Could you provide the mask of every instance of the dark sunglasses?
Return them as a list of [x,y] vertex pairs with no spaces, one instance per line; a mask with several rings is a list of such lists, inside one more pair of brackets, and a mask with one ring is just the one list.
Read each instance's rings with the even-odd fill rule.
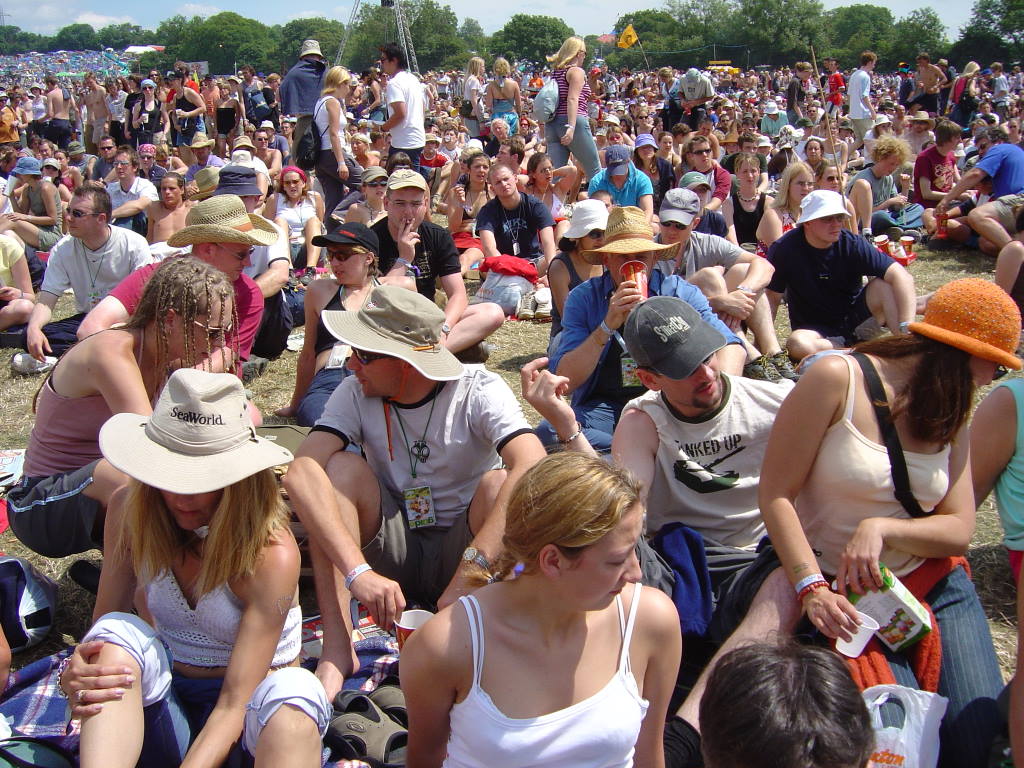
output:
[[368,365],[375,361],[391,357],[390,355],[368,352],[357,349],[353,347],[351,350],[353,356],[364,366]]
[[364,182],[364,185],[370,187],[386,187],[389,181],[385,180],[378,180],[376,181]]
[[711,148],[704,148],[706,149],[694,150],[690,154],[703,155],[711,155]]
[[660,223],[662,227],[668,227],[684,231],[689,228],[689,225],[683,224],[678,222],[670,221],[662,221]]
[[91,216],[97,216],[101,214],[93,212],[89,212],[83,211],[79,209],[69,209],[68,212],[71,217],[75,219],[79,219]]
[[586,236],[593,239],[603,238],[605,233],[605,229],[593,229],[588,232]]

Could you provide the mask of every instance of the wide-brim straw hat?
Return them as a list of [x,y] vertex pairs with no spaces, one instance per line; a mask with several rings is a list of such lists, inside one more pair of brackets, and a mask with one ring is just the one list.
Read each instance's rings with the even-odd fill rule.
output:
[[193,137],[191,143],[188,145],[190,149],[194,149],[208,147],[212,146],[215,142],[211,139],[204,132],[196,132]]
[[266,469],[290,462],[294,456],[286,449],[256,435],[248,410],[242,382],[232,374],[217,374],[190,368],[176,370],[168,380],[151,416],[123,413],[112,416],[99,431],[99,444],[103,455],[117,469],[147,485],[173,493],[190,494],[206,493],[226,487]]
[[195,201],[200,201],[205,200],[210,197],[217,188],[219,180],[220,167],[207,167],[196,172],[193,180],[196,185],[196,192],[190,195],[189,199]]
[[372,289],[367,300],[358,311],[325,311],[320,315],[327,330],[341,341],[357,349],[398,358],[408,363],[426,378],[437,381],[454,380],[462,377],[464,369],[461,362],[440,343],[441,328],[445,320],[444,312],[432,301],[415,292],[397,286],[381,285]]
[[660,259],[674,258],[679,251],[679,243],[665,244],[655,242],[652,228],[643,211],[635,206],[614,207],[608,216],[604,243],[597,249],[584,251],[580,254],[587,262],[593,265],[603,264],[603,257],[607,254],[637,254],[655,251]]
[[911,322],[908,330],[962,350],[974,356],[1014,369],[1021,369],[1022,361],[1015,354],[1019,342],[1021,329],[1021,314],[1016,304],[1005,290],[991,282],[977,277],[951,281],[937,290],[928,302],[922,322]]
[[909,118],[909,122],[923,122],[928,123],[929,129],[934,128],[935,122],[926,111],[917,111]]
[[192,208],[187,215],[185,227],[167,239],[168,246],[176,247],[206,243],[236,243],[254,246],[271,245],[277,241],[279,234],[275,226],[269,221],[258,215],[248,213],[242,200],[237,195],[218,195],[203,201]]

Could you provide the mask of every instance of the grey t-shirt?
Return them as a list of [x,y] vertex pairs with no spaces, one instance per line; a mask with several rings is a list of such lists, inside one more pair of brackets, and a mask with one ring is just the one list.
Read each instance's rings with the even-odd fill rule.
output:
[[870,167],[858,173],[849,183],[847,189],[847,194],[849,194],[854,182],[859,179],[867,181],[871,187],[872,193],[872,206],[877,206],[881,203],[895,196],[896,192],[895,182],[890,174],[879,178],[874,174]]
[[654,268],[662,271],[665,275],[678,274],[688,279],[696,272],[707,267],[721,266],[728,271],[744,253],[741,248],[723,237],[697,232],[692,232],[686,249],[680,262],[680,267],[676,269],[674,260],[663,260],[656,263]]
[[110,235],[105,243],[97,250],[89,250],[81,240],[70,235],[62,237],[51,250],[41,289],[46,292],[59,297],[68,287],[74,291],[76,308],[79,313],[88,312],[118,284],[133,271],[153,261],[147,241],[140,235],[126,228],[110,226]]

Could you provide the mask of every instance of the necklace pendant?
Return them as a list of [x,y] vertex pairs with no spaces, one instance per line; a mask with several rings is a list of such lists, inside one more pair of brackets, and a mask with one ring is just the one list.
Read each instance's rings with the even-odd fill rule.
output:
[[411,451],[418,462],[423,462],[427,461],[430,455],[430,448],[424,440],[416,440],[412,446]]

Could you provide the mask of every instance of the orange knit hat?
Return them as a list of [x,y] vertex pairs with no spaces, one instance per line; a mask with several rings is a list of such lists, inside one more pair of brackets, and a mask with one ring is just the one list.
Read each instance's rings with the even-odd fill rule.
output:
[[1017,305],[1002,288],[984,279],[969,278],[952,281],[936,291],[927,304],[923,322],[910,323],[909,330],[957,348],[983,359],[1014,369],[1021,369],[1022,361],[1014,354],[1020,341],[1021,315]]

